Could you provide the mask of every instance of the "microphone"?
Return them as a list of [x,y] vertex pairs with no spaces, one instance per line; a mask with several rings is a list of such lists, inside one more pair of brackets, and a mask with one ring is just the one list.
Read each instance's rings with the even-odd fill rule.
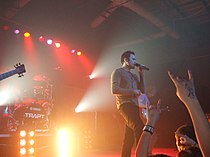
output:
[[138,67],[143,68],[141,69],[149,71],[149,68],[142,64],[136,63],[135,62],[135,66]]

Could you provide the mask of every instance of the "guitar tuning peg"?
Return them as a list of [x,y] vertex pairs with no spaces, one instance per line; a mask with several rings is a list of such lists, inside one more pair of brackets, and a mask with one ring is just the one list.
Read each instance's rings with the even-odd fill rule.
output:
[[18,78],[19,77],[25,76],[23,74],[19,74]]

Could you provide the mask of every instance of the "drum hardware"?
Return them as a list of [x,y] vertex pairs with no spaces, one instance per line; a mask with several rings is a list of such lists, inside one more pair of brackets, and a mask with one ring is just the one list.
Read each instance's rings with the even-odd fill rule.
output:
[[41,99],[46,100],[50,102],[51,101],[53,97],[52,94],[53,94],[52,92],[53,88],[52,90],[53,85],[51,83],[50,79],[45,76],[41,74],[37,75],[36,74],[33,78],[34,83],[33,88],[33,96],[40,100]]
[[49,129],[50,125],[50,122],[49,117],[51,113],[51,106],[49,102],[42,100],[37,101],[37,102],[29,104],[17,104],[13,105],[14,110],[10,113],[5,113],[2,115],[5,122],[4,124],[4,128],[5,128],[9,131],[16,131],[21,127],[31,127],[35,129],[41,130],[44,129],[44,130]]
[[48,82],[49,80],[47,77],[41,74],[37,74],[39,75],[35,75],[33,78],[33,80],[43,82]]
[[37,75],[33,77],[33,79],[34,83],[28,91],[28,89],[24,91],[24,96],[11,106],[10,109],[7,114],[2,115],[5,122],[3,125],[7,128],[8,131],[17,131],[19,128],[24,127],[32,127],[39,130],[43,130],[50,129],[50,126],[52,126],[51,121],[51,116],[53,109],[53,104],[54,100],[53,95],[53,86],[50,82],[50,81],[46,76],[42,75]]

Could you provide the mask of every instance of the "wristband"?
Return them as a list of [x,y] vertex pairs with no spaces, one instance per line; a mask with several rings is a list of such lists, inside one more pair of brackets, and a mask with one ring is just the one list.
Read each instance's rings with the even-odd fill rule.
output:
[[145,125],[143,128],[143,131],[149,132],[151,135],[154,133],[154,127],[153,127],[149,125]]

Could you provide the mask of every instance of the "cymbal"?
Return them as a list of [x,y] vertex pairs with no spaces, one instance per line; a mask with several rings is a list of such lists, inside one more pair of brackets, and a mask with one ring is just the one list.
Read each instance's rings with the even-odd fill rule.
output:
[[41,74],[37,75],[36,74],[33,78],[33,80],[38,81],[48,82],[46,81],[50,80],[45,76]]

